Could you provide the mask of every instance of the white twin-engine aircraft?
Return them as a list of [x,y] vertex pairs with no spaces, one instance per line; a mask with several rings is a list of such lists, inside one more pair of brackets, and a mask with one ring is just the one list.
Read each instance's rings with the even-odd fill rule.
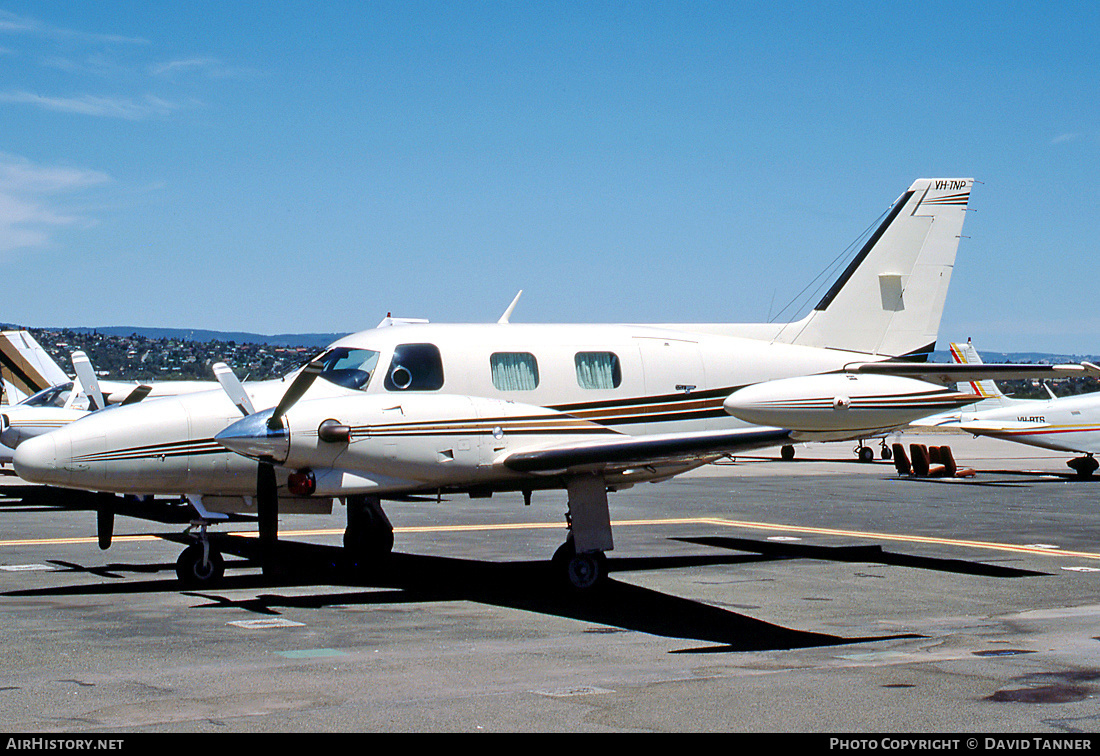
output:
[[[1006,396],[992,379],[971,384],[969,388],[982,397],[982,402],[955,411],[915,421],[914,426],[949,428],[959,429],[978,436],[986,436],[1042,448],[1084,454],[1066,462],[1080,477],[1091,477],[1100,466],[1094,455],[1100,452],[1100,393],[1059,397],[1044,383],[1049,399],[1016,399]],[[965,344],[951,343],[950,352],[956,362],[967,364],[981,364],[982,360],[970,341]]]
[[[971,188],[972,179],[920,179],[898,199],[839,278],[805,319],[786,324],[629,325],[528,325],[508,322],[511,309],[495,324],[438,324],[397,322],[342,338],[288,381],[242,384],[222,365],[215,370],[225,390],[108,409],[20,445],[13,460],[17,474],[29,481],[102,492],[185,495],[202,518],[197,543],[185,550],[176,567],[181,579],[192,583],[218,579],[225,565],[204,530],[221,513],[249,512],[258,515],[264,569],[276,567],[278,513],[330,511],[334,497],[348,505],[345,547],[354,560],[369,562],[391,550],[394,532],[380,505],[383,499],[462,493],[480,497],[501,491],[568,490],[568,533],[554,560],[574,587],[591,587],[606,576],[605,552],[613,548],[607,492],[674,476],[730,454],[812,438],[855,438],[973,402],[980,397],[953,388],[976,366],[920,364],[934,345]],[[1060,367],[1015,366],[1050,376]]]

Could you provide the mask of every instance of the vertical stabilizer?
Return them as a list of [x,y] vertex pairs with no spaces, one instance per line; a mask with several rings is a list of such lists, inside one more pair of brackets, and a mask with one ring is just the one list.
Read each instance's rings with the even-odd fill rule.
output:
[[810,346],[835,348],[881,355],[927,359],[935,344],[973,181],[973,179],[919,179],[900,197],[848,266],[809,315],[782,328],[777,340]]
[[[1011,403],[993,380],[980,380],[982,381],[959,382],[958,391],[977,394],[982,397],[980,408],[995,405],[1006,405]],[[950,343],[950,352],[953,362],[961,364],[984,364],[969,338],[966,344]]]
[[0,331],[0,372],[6,389],[10,388],[22,395],[29,396],[48,387],[69,382],[69,377],[27,331]]

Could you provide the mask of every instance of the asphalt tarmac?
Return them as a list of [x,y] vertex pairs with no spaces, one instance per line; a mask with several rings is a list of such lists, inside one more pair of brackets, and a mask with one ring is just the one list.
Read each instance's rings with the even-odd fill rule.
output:
[[[848,444],[801,446],[794,462],[764,455],[713,466],[665,483],[639,486],[610,496],[616,549],[608,554],[611,582],[595,595],[575,595],[556,587],[548,560],[564,537],[564,493],[536,493],[529,507],[517,496],[388,504],[396,532],[395,554],[385,573],[350,576],[338,566],[344,515],[339,505],[331,517],[283,516],[280,525],[289,568],[285,577],[265,579],[253,564],[229,556],[225,582],[217,589],[182,590],[173,571],[184,524],[119,517],[111,550],[97,548],[94,513],[47,491],[31,497],[14,477],[0,478],[0,726],[4,733],[568,732],[1029,733],[1061,738],[1100,730],[1100,481],[1070,480],[1063,455],[968,436],[903,438],[951,445],[958,464],[975,469],[973,478],[901,477],[890,462],[857,463]],[[256,527],[246,523],[219,527],[227,541],[247,551]]]

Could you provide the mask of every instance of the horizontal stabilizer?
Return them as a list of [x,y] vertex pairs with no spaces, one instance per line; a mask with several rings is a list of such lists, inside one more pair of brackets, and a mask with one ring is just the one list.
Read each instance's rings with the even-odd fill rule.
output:
[[912,378],[945,385],[964,381],[1040,379],[1071,377],[1089,377],[1100,378],[1100,367],[1088,362],[1077,364],[988,364],[918,363],[903,361],[881,361],[846,365],[845,371],[853,373],[892,375]]

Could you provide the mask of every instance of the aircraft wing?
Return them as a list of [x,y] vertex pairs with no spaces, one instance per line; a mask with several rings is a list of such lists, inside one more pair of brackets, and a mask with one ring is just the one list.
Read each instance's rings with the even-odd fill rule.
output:
[[542,473],[567,471],[578,468],[655,464],[687,461],[785,444],[791,441],[790,431],[778,428],[756,427],[718,431],[662,434],[633,437],[595,438],[535,449],[515,451],[503,460],[505,467],[518,472]]
[[891,360],[878,362],[856,363],[846,366],[845,371],[855,373],[892,375],[911,378],[944,385],[949,385],[963,381],[1041,379],[1072,377],[1089,377],[1100,378],[1100,367],[1088,362],[1077,364],[984,364],[922,363]]
[[1038,421],[1015,421],[999,420],[989,421],[974,420],[958,422],[957,427],[964,431],[979,435],[994,433],[1013,433],[1037,431],[1053,427],[1050,423]]

